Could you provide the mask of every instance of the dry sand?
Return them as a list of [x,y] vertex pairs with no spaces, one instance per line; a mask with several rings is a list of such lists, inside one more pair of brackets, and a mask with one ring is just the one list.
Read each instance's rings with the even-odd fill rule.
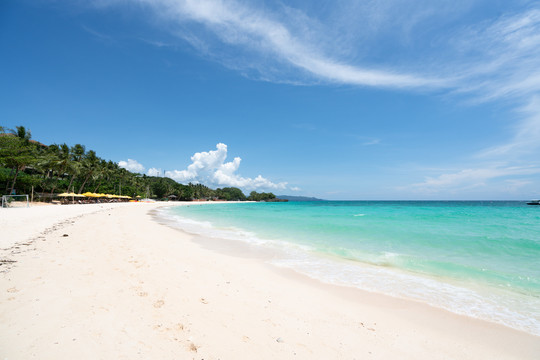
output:
[[55,206],[24,209],[0,210],[0,259],[14,261],[0,265],[0,359],[344,359],[537,359],[540,352],[540,338],[494,324],[459,316],[421,304],[347,288],[322,284],[288,271],[278,270],[258,259],[210,249],[194,237],[154,221],[148,211],[164,204],[136,204]]

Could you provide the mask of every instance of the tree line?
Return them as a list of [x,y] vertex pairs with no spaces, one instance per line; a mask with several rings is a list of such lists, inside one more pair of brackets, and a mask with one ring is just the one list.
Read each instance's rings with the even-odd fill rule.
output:
[[0,193],[5,194],[36,194],[36,199],[46,200],[61,192],[72,192],[80,194],[88,191],[90,192],[164,199],[164,198],[188,201],[197,199],[232,200],[276,201],[275,194],[251,192],[247,198],[239,188],[231,187],[212,189],[202,184],[181,184],[169,178],[149,176],[128,171],[112,161],[101,158],[92,150],[87,150],[85,146],[80,144],[69,146],[65,143],[46,145],[32,139],[31,131],[23,126],[17,126],[14,130],[0,126]]

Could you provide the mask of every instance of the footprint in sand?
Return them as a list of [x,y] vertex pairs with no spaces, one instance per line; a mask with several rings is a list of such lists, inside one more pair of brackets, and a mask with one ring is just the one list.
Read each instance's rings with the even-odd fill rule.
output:
[[7,289],[7,292],[12,293],[18,292],[19,290],[14,287],[13,287],[9,289]]
[[160,308],[164,305],[164,301],[163,300],[159,300],[157,301],[152,305],[156,308]]

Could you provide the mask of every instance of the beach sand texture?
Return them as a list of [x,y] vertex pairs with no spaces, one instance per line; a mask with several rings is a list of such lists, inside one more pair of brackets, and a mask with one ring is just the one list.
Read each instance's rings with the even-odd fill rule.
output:
[[165,204],[131,204],[46,206],[26,209],[0,209],[0,272],[0,359],[375,359],[537,359],[540,352],[540,338],[501,326],[449,313],[423,304],[321,283],[291,272],[274,268],[263,261],[230,251],[216,251],[197,242],[197,238],[154,221],[150,211]]

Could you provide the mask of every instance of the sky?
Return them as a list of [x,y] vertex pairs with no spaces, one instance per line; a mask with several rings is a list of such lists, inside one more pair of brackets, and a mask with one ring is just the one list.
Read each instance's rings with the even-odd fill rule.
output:
[[82,144],[102,157],[134,172],[170,177],[182,183],[203,183],[213,188],[235,186],[247,193],[254,190],[284,194],[348,200],[522,200],[540,197],[540,1],[512,0],[334,0],[330,1],[204,0],[5,0],[0,3],[0,125],[9,128],[22,125],[31,130],[33,139],[46,143]]

